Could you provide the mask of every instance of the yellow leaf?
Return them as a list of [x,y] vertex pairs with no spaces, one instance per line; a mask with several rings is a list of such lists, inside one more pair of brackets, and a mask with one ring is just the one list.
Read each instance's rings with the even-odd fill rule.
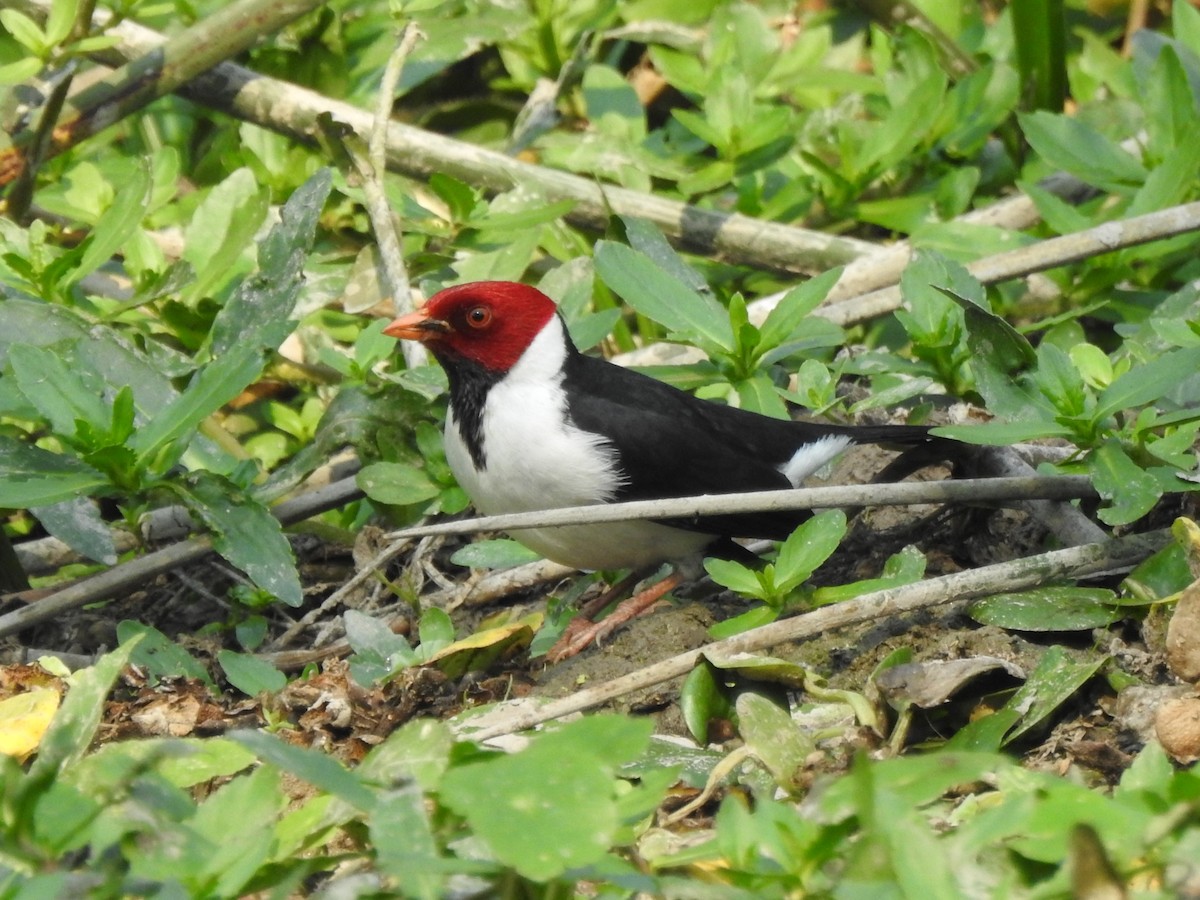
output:
[[39,687],[0,701],[0,753],[23,760],[36,750],[59,705],[60,695],[56,689]]

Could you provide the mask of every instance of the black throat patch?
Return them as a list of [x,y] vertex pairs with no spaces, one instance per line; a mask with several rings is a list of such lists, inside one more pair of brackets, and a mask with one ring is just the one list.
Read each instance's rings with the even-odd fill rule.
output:
[[483,440],[483,414],[488,394],[492,387],[504,378],[504,373],[493,371],[473,362],[459,358],[451,360],[441,360],[449,381],[451,405],[457,427],[477,470],[482,471],[486,469],[486,450]]

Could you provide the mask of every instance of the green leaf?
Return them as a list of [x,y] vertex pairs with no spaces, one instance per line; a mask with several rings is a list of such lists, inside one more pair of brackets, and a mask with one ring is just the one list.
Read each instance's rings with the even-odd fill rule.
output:
[[493,539],[473,542],[458,549],[451,557],[451,561],[457,565],[474,568],[502,569],[534,562],[540,559],[540,555],[511,539]]
[[113,201],[99,218],[83,246],[83,253],[78,263],[69,274],[69,283],[75,283],[109,261],[136,231],[148,209],[152,184],[149,164],[144,162],[129,164],[124,173],[124,178]]
[[25,396],[49,422],[57,434],[67,437],[76,434],[76,420],[81,419],[98,429],[106,429],[110,421],[110,412],[103,400],[102,388],[93,374],[69,367],[62,353],[29,344],[14,344],[9,351],[9,361],[18,385]]
[[1194,347],[1171,351],[1134,367],[1114,380],[1098,397],[1097,406],[1093,414],[1095,421],[1100,422],[1119,411],[1153,403],[1168,395],[1171,390],[1200,370],[1200,348]]
[[1066,95],[1067,81],[1066,52],[1066,20],[1063,0],[1012,0],[1010,7],[1015,50],[1027,107],[1061,112]]
[[597,273],[607,285],[637,311],[664,326],[674,333],[702,340],[717,348],[733,350],[734,342],[727,313],[713,298],[696,292],[657,265],[646,256],[624,245],[601,240],[595,245],[594,258]]
[[763,587],[756,572],[752,569],[734,561],[715,558],[704,559],[704,569],[717,584],[741,594],[763,600]]
[[1051,342],[1042,342],[1037,351],[1038,363],[1036,383],[1043,395],[1053,404],[1059,415],[1066,417],[1080,417],[1085,414],[1088,396],[1082,375],[1068,354]]
[[1032,632],[1077,631],[1107,626],[1124,616],[1124,611],[1118,606],[1115,593],[1106,589],[1063,586],[1049,586],[1023,592],[998,594],[973,602],[969,608],[969,614],[978,622],[1007,629]]
[[764,352],[784,344],[799,330],[802,323],[823,301],[841,276],[842,268],[834,268],[812,278],[789,290],[770,311],[760,328],[759,351]]
[[445,883],[449,861],[443,859],[433,832],[428,801],[423,792],[414,784],[401,784],[398,788],[379,791],[379,802],[369,818],[369,834],[376,865],[394,880],[399,896],[428,900],[437,900],[446,896]]
[[1019,115],[1019,121],[1026,138],[1037,153],[1052,167],[1060,168],[1088,183],[1104,188],[1118,191],[1141,184],[1146,178],[1146,171],[1138,160],[1088,124],[1077,118],[1039,111]]
[[713,719],[730,718],[734,711],[721,688],[716,669],[704,656],[686,677],[680,691],[679,702],[684,721],[697,745],[707,746],[709,742],[709,724]]
[[11,36],[26,49],[36,56],[41,57],[50,49],[50,44],[46,36],[33,20],[24,14],[14,9],[6,8],[0,10],[0,23]]
[[210,353],[218,359],[236,347],[252,344],[261,349],[275,349],[293,328],[291,318],[304,281],[303,276],[304,264],[311,249],[319,217],[331,187],[331,176],[328,169],[323,168],[296,189],[281,210],[280,220],[260,243],[258,249],[259,271],[241,282],[213,323]]
[[38,754],[30,766],[28,774],[34,780],[47,779],[71,767],[84,757],[91,745],[104,711],[104,702],[119,675],[129,663],[138,643],[136,637],[102,657],[96,664],[73,674],[71,686],[39,745]]
[[355,775],[330,756],[321,752],[291,745],[268,733],[246,729],[234,732],[229,736],[238,743],[255,753],[261,760],[293,775],[321,790],[332,794],[358,810],[369,812],[375,808],[377,798]]
[[223,649],[218,651],[217,659],[231,685],[252,698],[262,694],[276,694],[288,685],[286,675],[268,662],[253,655]]
[[68,36],[76,21],[79,0],[55,0],[51,4],[49,14],[46,19],[45,30],[48,41],[52,45],[57,45],[63,42]]
[[840,510],[825,510],[799,526],[782,545],[775,563],[778,590],[785,591],[793,589],[808,579],[817,568],[827,560],[837,548],[846,532],[847,526],[846,515]]
[[1178,149],[1194,149],[1194,143],[1186,148],[1180,146],[1194,125],[1197,112],[1196,101],[1176,48],[1166,43],[1159,51],[1151,69],[1141,86],[1145,94],[1143,107],[1145,111],[1149,148],[1160,160]]
[[390,462],[376,462],[364,467],[356,476],[356,483],[370,499],[382,503],[398,505],[410,505],[430,500],[439,494],[440,489],[421,468],[406,463]]
[[647,747],[653,723],[614,716],[593,716],[534,737],[526,749],[454,768],[444,775],[440,789],[441,801],[468,821],[476,837],[485,842],[498,861],[515,869],[522,876],[540,882],[560,877],[568,870],[599,862],[607,853],[621,825],[618,813],[616,767],[639,756]]
[[630,248],[644,256],[665,273],[691,290],[703,295],[711,294],[711,290],[701,274],[681,257],[665,238],[657,226],[645,219],[632,216],[621,216],[620,220],[624,227],[626,239]]
[[815,741],[792,721],[790,713],[768,698],[754,691],[744,691],[737,696],[735,706],[738,717],[738,729],[747,747],[767,769],[777,784],[790,793],[796,792],[801,786],[800,780],[806,777],[806,761],[816,749]]
[[1043,722],[1060,706],[1072,697],[1089,680],[1094,676],[1107,661],[1108,656],[1097,654],[1091,658],[1076,659],[1063,647],[1048,648],[1025,683],[1005,706],[1022,712],[1023,716],[1019,724],[1005,736],[1005,744],[1010,743]]
[[265,359],[259,348],[251,345],[239,345],[198,371],[186,389],[157,413],[153,419],[133,435],[129,445],[139,456],[139,465],[146,465],[169,444],[187,436],[204,420],[237,396],[260,375],[265,365]]
[[297,607],[303,603],[303,593],[291,548],[279,522],[267,508],[221,477],[207,472],[199,472],[172,486],[187,506],[213,533],[213,547],[222,557],[245,573],[257,586],[290,606]]
[[371,750],[358,768],[358,775],[375,783],[396,783],[404,779],[414,779],[424,790],[431,791],[436,789],[444,773],[450,765],[450,758],[455,742],[453,733],[446,723],[428,718],[410,720]]
[[30,510],[48,532],[61,540],[81,555],[106,565],[114,565],[118,561],[113,537],[108,525],[102,518],[97,503],[89,497],[78,496],[52,505],[38,507]]
[[1088,459],[1090,473],[1096,490],[1109,505],[1098,512],[1099,519],[1112,526],[1128,524],[1139,519],[1151,510],[1161,497],[1162,489],[1157,479],[1134,463],[1115,440],[1109,440],[1098,448]]
[[[243,895],[246,885],[270,859],[275,843],[274,825],[288,802],[281,788],[279,771],[268,767],[260,767],[234,778],[208,797],[187,821],[194,841],[189,841],[180,859],[160,859],[167,877],[177,874],[197,888],[208,887],[214,896],[229,897]],[[230,825],[237,822],[237,840],[230,840]]]
[[0,436],[0,502],[13,508],[43,507],[70,500],[110,487],[108,477],[72,456],[56,454],[16,440],[5,435]]
[[740,407],[758,413],[780,419],[789,419],[787,407],[771,379],[765,374],[760,373],[735,383]]
[[211,294],[243,271],[246,249],[263,223],[268,209],[269,195],[266,189],[259,187],[253,174],[247,167],[235,171],[210,190],[200,203],[186,229],[183,259],[191,265],[196,279],[184,289],[180,299],[189,304]]
[[1048,419],[1028,422],[993,422],[976,425],[940,426],[930,430],[933,436],[944,437],[970,444],[1003,446],[1048,437],[1057,437],[1070,438],[1074,434],[1070,428]]
[[193,678],[212,687],[212,681],[203,665],[185,649],[154,627],[130,620],[125,620],[117,624],[117,636],[122,645],[137,645],[131,658],[133,663],[145,669],[153,686],[162,678]]

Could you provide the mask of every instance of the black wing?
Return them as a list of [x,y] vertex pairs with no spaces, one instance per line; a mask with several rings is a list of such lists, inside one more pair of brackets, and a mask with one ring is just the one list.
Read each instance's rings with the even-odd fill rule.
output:
[[[854,427],[785,421],[698,399],[650,377],[576,352],[569,354],[564,372],[571,419],[581,429],[606,435],[619,454],[625,481],[616,500],[636,500],[791,488],[781,469],[801,445],[826,436],[844,434],[859,442],[892,441],[905,444],[926,439],[924,428],[900,426]],[[811,514],[803,510],[747,514],[668,521],[674,526],[722,535],[782,539]]]

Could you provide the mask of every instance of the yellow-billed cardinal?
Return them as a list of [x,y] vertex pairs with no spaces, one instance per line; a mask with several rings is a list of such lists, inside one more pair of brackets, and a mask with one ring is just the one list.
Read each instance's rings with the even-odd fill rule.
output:
[[[791,488],[854,443],[919,443],[928,439],[927,429],[919,426],[846,426],[782,420],[700,399],[640,373],[582,354],[573,344],[553,301],[535,288],[512,282],[477,282],[438,291],[419,311],[399,317],[383,330],[386,335],[423,342],[447,371],[451,405],[445,427],[445,451],[450,468],[481,514],[489,515],[621,501]],[[807,511],[782,511],[654,522],[642,521],[519,530],[512,537],[549,559],[584,570],[633,568],[697,558],[706,548],[735,536],[781,540],[810,515]],[[678,583],[676,576],[650,602]]]

